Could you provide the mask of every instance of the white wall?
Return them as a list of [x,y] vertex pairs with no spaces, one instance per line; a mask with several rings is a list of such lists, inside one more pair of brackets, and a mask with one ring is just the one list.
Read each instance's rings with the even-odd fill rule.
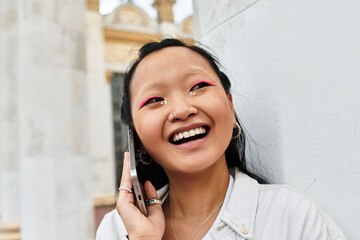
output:
[[197,40],[210,47],[220,57],[232,79],[234,99],[237,111],[246,129],[252,137],[252,158],[259,158],[265,175],[270,176],[272,182],[285,182],[304,191],[316,200],[324,210],[330,214],[341,227],[349,239],[360,239],[360,233],[360,90],[360,1],[320,0],[265,0],[261,1],[251,0],[232,1],[196,0],[194,4],[194,17]]

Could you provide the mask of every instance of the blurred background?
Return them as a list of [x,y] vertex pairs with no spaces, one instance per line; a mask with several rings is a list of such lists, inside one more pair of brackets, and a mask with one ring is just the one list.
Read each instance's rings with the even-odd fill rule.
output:
[[0,240],[94,239],[96,229],[104,214],[114,208],[116,200],[116,184],[121,174],[122,154],[127,145],[125,129],[120,120],[121,88],[124,73],[143,43],[171,37],[200,42],[209,47],[221,60],[233,84],[232,92],[236,110],[249,137],[247,156],[252,169],[273,183],[287,183],[305,192],[318,202],[321,207],[335,219],[349,239],[359,239],[360,209],[360,81],[360,2],[331,0],[221,0],[80,0],[76,1],[54,0],[0,0]]

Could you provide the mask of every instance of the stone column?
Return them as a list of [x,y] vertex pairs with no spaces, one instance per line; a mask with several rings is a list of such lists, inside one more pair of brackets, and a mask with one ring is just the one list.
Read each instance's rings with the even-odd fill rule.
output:
[[165,21],[168,22],[174,22],[173,13],[172,9],[173,5],[176,1],[177,0],[155,0],[153,4],[154,7],[157,8],[158,21],[161,22]]
[[92,177],[93,183],[92,192],[93,196],[101,196],[110,195],[115,196],[115,181],[114,140],[113,140],[111,91],[110,86],[106,79],[106,74],[104,66],[105,58],[104,53],[103,21],[98,9],[99,2],[95,0],[87,0],[86,23],[86,51],[87,75],[88,83],[87,87],[88,95],[89,123],[89,135],[90,156],[92,168]]
[[99,0],[86,0],[87,9],[90,11],[93,11],[99,14]]
[[85,30],[85,1],[45,0],[17,0],[18,26],[18,75],[17,79],[18,89],[18,107],[20,150],[20,189],[21,197],[20,204],[22,235],[22,240],[41,239],[93,239],[93,219],[91,189],[91,167],[88,155],[88,121],[86,87]]
[[19,221],[19,162],[18,158],[19,154],[18,129],[18,86],[17,82],[18,72],[18,45],[17,47],[18,38],[17,34],[18,28],[17,1],[10,1],[0,0],[0,228],[9,223],[15,223]]
[[165,37],[170,37],[168,36],[177,37],[178,35],[178,30],[176,26],[174,24],[174,19],[173,12],[172,8],[176,0],[154,0],[153,6],[157,9],[157,16],[160,27],[161,34]]

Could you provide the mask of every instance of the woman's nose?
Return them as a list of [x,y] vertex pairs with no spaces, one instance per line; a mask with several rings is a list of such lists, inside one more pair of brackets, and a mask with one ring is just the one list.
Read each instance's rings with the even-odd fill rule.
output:
[[170,103],[171,105],[169,116],[169,120],[170,122],[174,122],[178,120],[185,120],[192,116],[196,115],[198,113],[198,109],[193,105],[191,99],[188,98],[190,97],[183,97],[179,98],[173,99],[174,102]]

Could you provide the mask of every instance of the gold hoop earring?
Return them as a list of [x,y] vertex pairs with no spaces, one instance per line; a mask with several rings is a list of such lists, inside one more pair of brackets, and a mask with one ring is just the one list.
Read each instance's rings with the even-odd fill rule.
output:
[[233,129],[232,139],[236,139],[240,137],[239,136],[241,135],[241,128],[239,124],[238,125],[237,121],[235,121]]

